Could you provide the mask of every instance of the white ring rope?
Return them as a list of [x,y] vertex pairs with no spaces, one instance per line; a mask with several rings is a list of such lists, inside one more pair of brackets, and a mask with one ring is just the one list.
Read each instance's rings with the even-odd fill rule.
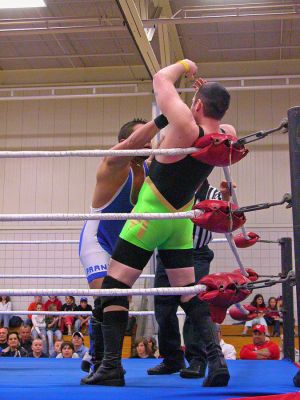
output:
[[0,158],[30,158],[61,157],[96,157],[119,156],[128,157],[141,156],[162,155],[166,155],[170,156],[192,154],[200,149],[193,147],[189,148],[181,148],[159,149],[141,149],[119,150],[113,150],[109,149],[105,150],[76,150],[54,151],[0,151]]
[[[28,244],[75,244],[79,244],[79,240],[53,240],[49,239],[51,240],[0,240],[0,245],[6,245],[23,244],[21,245]],[[215,238],[209,243],[223,243],[228,241],[224,238]]]
[[[0,279],[7,279],[5,278],[14,279],[25,279],[23,278],[30,279],[38,279],[36,278],[45,279],[49,279],[47,278],[56,279],[76,279],[81,278],[79,279],[86,278],[86,276],[84,275],[34,275],[36,274],[30,275],[18,274],[12,275],[8,275],[0,274]],[[153,278],[156,276],[153,274],[141,274],[138,279],[144,279]],[[2,293],[0,288],[0,295]]]
[[0,222],[17,221],[72,221],[95,220],[125,220],[129,219],[134,220],[152,220],[175,219],[189,219],[196,218],[204,212],[198,209],[185,212],[163,213],[102,213],[80,214],[69,214],[65,213],[49,214],[0,214]]
[[126,289],[60,289],[38,289],[34,288],[28,289],[0,289],[1,296],[42,296],[46,295],[51,296],[122,296],[137,295],[141,296],[154,295],[189,295],[193,294],[194,295],[206,290],[206,285],[195,285],[190,287],[180,287],[148,288],[140,289],[136,288]]
[[49,239],[51,240],[0,240],[0,245],[8,245],[23,244],[21,245],[30,244],[79,244],[79,240],[55,240]]
[[[29,310],[25,311],[23,310],[21,311],[3,311],[2,310],[1,315],[29,315],[27,314],[34,315],[46,315],[57,316],[61,315],[74,316],[92,315],[92,311],[38,311],[33,311]],[[129,316],[134,316],[155,315],[153,311],[129,311]],[[179,311],[175,314],[180,315],[185,315],[184,311]]]

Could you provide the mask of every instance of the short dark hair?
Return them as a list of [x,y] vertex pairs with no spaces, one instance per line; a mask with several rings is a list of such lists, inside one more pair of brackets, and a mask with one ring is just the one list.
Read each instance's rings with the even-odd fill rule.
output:
[[[11,300],[10,296],[3,296],[6,297],[6,303],[10,301],[11,301]],[[2,296],[0,296],[0,303],[2,300]]]
[[133,132],[133,128],[138,124],[143,124],[145,125],[148,121],[144,119],[138,118],[136,118],[126,123],[121,127],[119,132],[118,135],[118,141],[124,140],[128,138],[132,133]]
[[7,340],[8,339],[9,339],[12,334],[13,336],[13,334],[17,336],[17,337],[20,342],[20,338],[18,332],[14,331],[13,331],[9,333],[8,334]]
[[60,347],[61,352],[64,348],[64,347],[68,346],[69,347],[73,350],[74,353],[75,351],[75,349],[73,343],[70,341],[63,341]]
[[222,119],[230,105],[230,95],[226,88],[220,84],[216,82],[206,82],[201,86],[196,94],[195,100],[201,99],[204,108],[204,116],[218,120]]

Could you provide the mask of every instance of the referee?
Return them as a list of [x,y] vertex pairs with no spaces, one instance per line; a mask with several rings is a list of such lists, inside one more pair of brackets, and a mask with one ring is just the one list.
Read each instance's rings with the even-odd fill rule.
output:
[[[178,319],[176,314],[181,296],[162,296],[158,295],[154,297],[155,316],[159,327],[158,334],[159,349],[160,355],[164,358],[161,363],[147,371],[149,375],[164,375],[179,372],[182,378],[199,378],[204,376],[207,364],[207,360],[205,346],[200,337],[197,331],[194,331],[190,318],[186,317],[183,329],[183,334],[185,346],[185,355],[181,347],[181,340]],[[194,225],[193,236],[195,277],[197,282],[204,276],[209,274],[210,264],[214,257],[214,253],[208,246],[212,238],[212,233],[203,228]],[[229,200],[229,192],[226,182],[221,182],[220,191],[209,185],[207,179],[195,195],[195,203],[208,199]],[[157,264],[154,285],[156,287],[168,287],[170,286],[167,274],[160,258],[157,255]],[[190,364],[187,369],[185,365],[184,356]]]

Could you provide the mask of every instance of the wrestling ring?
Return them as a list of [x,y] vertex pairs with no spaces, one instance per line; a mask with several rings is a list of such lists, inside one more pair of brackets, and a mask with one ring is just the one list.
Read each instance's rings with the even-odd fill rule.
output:
[[[80,387],[79,382],[82,374],[78,360],[33,359],[6,359],[0,358],[1,394],[3,398],[10,396],[15,399],[28,398],[35,400],[42,395],[46,399],[65,399],[68,395],[76,400],[91,399],[108,396],[113,399],[136,399],[142,396],[150,399],[176,398],[227,399],[277,395],[281,395],[280,399],[298,399],[298,389],[293,385],[292,378],[298,368],[294,364],[293,291],[291,286],[296,285],[299,299],[299,258],[300,240],[298,228],[299,214],[299,199],[295,199],[296,191],[296,175],[300,174],[299,163],[294,161],[295,146],[299,146],[300,107],[288,111],[289,134],[291,158],[292,196],[285,195],[282,200],[275,203],[266,203],[243,207],[239,207],[236,193],[233,187],[229,165],[223,167],[225,177],[231,189],[232,203],[227,205],[227,211],[230,218],[228,229],[224,231],[225,237],[212,240],[215,244],[227,242],[239,269],[240,276],[244,278],[249,276],[249,269],[244,266],[237,247],[247,247],[247,241],[275,244],[281,246],[281,261],[282,269],[277,277],[261,275],[253,281],[246,279],[236,284],[236,292],[246,289],[251,293],[253,289],[267,287],[277,284],[283,284],[283,301],[285,305],[284,326],[284,361],[244,361],[240,360],[228,362],[231,378],[228,388],[202,388],[198,380],[185,380],[176,375],[147,377],[146,370],[157,364],[157,360],[141,360],[127,359],[123,361],[126,372],[126,388],[100,387]],[[296,270],[293,274],[292,246],[290,237],[272,241],[261,239],[251,232],[247,232],[243,224],[239,226],[241,233],[237,236],[233,236],[233,216],[249,212],[256,211],[285,203],[293,207],[295,259]],[[1,274],[2,285],[1,294],[7,296],[63,295],[84,296],[107,295],[116,296],[127,295],[150,296],[157,295],[202,294],[211,289],[205,279],[195,286],[186,288],[141,288],[105,290],[69,288],[55,289],[49,288],[41,289],[16,287],[6,289],[5,280],[10,279],[17,282],[25,276],[21,274]],[[152,219],[189,218],[203,222],[202,218],[207,211],[199,206],[190,212],[163,214],[8,214],[0,215],[0,222],[41,221],[79,221],[93,219]],[[108,151],[80,152],[0,152],[0,158],[31,157],[95,157],[108,155]],[[39,245],[77,245],[78,241],[71,239],[54,240],[1,240],[0,245],[34,246]],[[82,279],[85,275],[27,274],[26,279]],[[162,154],[162,150],[136,150],[125,154],[130,155]],[[194,153],[196,148],[189,149],[167,149],[167,155]],[[153,315],[153,311],[141,311],[130,313],[134,315]],[[153,279],[154,274],[142,274],[140,280]],[[23,315],[28,313],[19,309],[6,314]],[[52,315],[61,315],[65,313],[52,311],[48,313]],[[33,312],[32,314],[47,314],[47,311]],[[253,135],[258,140],[262,137]],[[247,143],[248,137],[243,142]]]

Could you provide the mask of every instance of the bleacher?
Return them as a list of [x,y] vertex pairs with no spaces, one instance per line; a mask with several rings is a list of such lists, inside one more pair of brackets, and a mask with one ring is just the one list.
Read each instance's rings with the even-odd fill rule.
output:
[[[248,344],[252,342],[251,333],[251,329],[248,330],[248,334],[244,336],[241,333],[243,329],[243,325],[222,325],[221,329],[222,331],[222,337],[225,342],[234,346],[237,352],[237,358],[239,358],[239,354],[241,349],[243,345]],[[132,340],[132,336],[125,336],[122,355],[123,358],[128,358],[131,354]],[[280,346],[281,345],[281,341],[279,337],[271,337],[271,340],[276,343]],[[84,335],[84,342],[85,346],[89,347],[89,337]],[[63,339],[71,341],[71,336],[64,335]],[[295,348],[299,349],[298,342],[298,338],[295,338]],[[269,332],[272,334],[272,327]]]

